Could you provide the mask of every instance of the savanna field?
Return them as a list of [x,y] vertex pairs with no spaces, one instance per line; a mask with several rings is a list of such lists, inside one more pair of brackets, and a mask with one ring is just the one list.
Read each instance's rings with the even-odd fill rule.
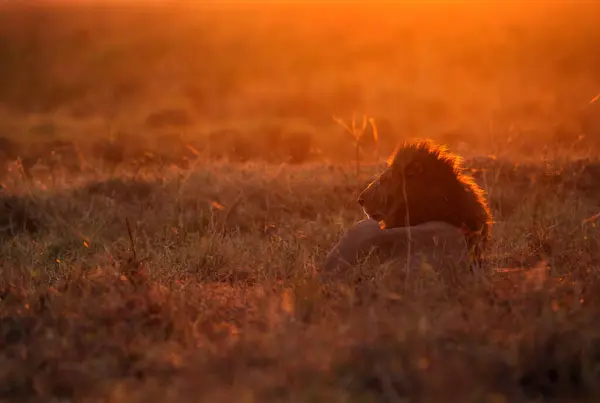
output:
[[[596,402],[600,397],[600,144],[600,9],[592,2],[313,2],[89,2],[0,2],[0,401],[14,402]],[[365,216],[356,199],[399,143],[429,137],[462,157],[465,171],[484,189],[493,215],[492,241],[483,266],[472,272],[441,272],[427,265],[413,273],[370,262],[334,276],[323,276],[323,260],[346,229]]]

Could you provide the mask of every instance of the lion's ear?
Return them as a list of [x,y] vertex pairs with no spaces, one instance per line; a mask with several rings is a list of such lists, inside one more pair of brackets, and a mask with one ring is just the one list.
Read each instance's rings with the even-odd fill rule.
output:
[[421,162],[419,161],[414,161],[412,162],[406,166],[405,171],[405,175],[408,176],[417,176],[423,173],[423,166]]

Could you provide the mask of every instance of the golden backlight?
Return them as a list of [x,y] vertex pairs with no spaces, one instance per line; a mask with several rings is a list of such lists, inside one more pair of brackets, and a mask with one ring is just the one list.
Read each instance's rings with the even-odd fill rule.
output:
[[[579,119],[582,109],[598,93],[600,62],[597,2],[400,1],[131,1],[56,1],[3,3],[4,12],[0,16],[0,32],[4,40],[0,80],[0,99],[19,109],[89,109],[92,113],[142,122],[148,115],[160,110],[186,109],[209,127],[229,125],[232,120],[253,126],[277,125],[284,121],[293,121],[298,130],[345,132],[331,117],[351,119],[353,113],[363,114],[405,136],[454,136],[481,137],[484,132],[503,139],[541,135],[535,131],[555,131],[557,125]],[[381,142],[387,130],[381,129]]]

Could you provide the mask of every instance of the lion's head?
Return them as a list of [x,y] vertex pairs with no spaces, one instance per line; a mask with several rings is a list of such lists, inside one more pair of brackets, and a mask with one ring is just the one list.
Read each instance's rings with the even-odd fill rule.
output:
[[359,195],[358,201],[368,216],[383,223],[386,228],[405,227],[432,221],[443,221],[464,229],[466,234],[473,235],[479,239],[485,239],[489,236],[490,214],[483,191],[471,178],[462,174],[460,158],[447,152],[445,147],[439,146],[430,141],[423,141],[411,144],[406,144],[395,151],[389,159],[387,168]]

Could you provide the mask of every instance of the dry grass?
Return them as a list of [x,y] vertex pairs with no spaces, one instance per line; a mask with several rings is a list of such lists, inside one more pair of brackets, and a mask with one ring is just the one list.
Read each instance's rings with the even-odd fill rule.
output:
[[[573,180],[563,178],[550,189],[541,183],[525,194],[501,178],[499,163],[489,162],[482,182],[487,182],[496,219],[492,257],[485,269],[477,273],[438,273],[431,267],[406,275],[387,267],[366,266],[324,284],[318,280],[319,265],[341,231],[361,216],[354,199],[370,175],[356,179],[353,167],[208,163],[187,171],[163,171],[131,178],[126,172],[90,177],[60,177],[48,188],[41,182],[8,181],[4,192],[12,195],[10,212],[23,216],[13,221],[13,234],[2,233],[0,396],[7,400],[29,401],[56,398],[78,401],[401,401],[532,401],[536,398],[597,398],[600,339],[598,300],[600,281],[596,269],[599,239],[593,220],[583,223],[598,207],[597,198],[573,186]],[[493,268],[525,265],[538,262],[538,268],[524,272],[493,272]],[[537,182],[545,177],[543,168],[532,173]],[[25,218],[35,223],[35,227],[22,227]],[[519,172],[522,182],[531,180]]]
[[[600,150],[600,121],[597,5],[587,2],[472,5],[468,2],[427,5],[363,2],[290,2],[278,5],[232,2],[180,2],[180,6],[67,6],[56,0],[40,6],[0,1],[0,401],[217,402],[283,401],[382,402],[482,402],[597,401],[600,396],[600,295],[598,219],[600,163],[573,159]],[[451,144],[451,150],[464,156],[489,198],[495,222],[490,258],[477,273],[439,272],[429,266],[414,274],[368,264],[324,282],[318,274],[323,258],[345,229],[362,216],[355,198],[375,173],[369,165],[404,139],[428,136]],[[354,113],[374,117],[378,143],[372,144],[372,126],[354,146],[332,116],[349,120]],[[352,165],[357,149],[363,166]]]

